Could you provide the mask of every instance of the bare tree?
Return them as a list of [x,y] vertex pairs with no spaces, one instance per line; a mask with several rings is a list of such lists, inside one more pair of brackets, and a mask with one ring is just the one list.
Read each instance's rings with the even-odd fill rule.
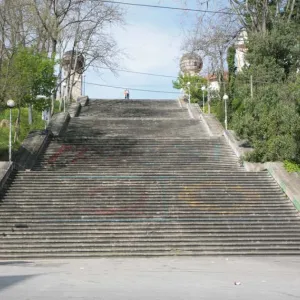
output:
[[30,12],[29,14],[27,3],[25,0],[18,0],[20,1],[12,0],[2,0],[0,3],[0,72],[1,76],[0,81],[0,95],[2,102],[5,97],[7,89],[8,79],[10,71],[10,64],[14,54],[17,48],[21,46],[25,47],[29,45],[31,40],[32,28],[29,24]]
[[[74,26],[78,26],[82,27],[94,25],[97,30],[103,30],[108,25],[112,25],[123,21],[122,15],[122,11],[119,6],[107,3],[100,0],[29,0],[32,4],[44,31],[50,40],[51,47],[50,48],[51,56],[55,58],[58,50],[59,44],[64,42],[64,36],[70,34],[74,30]],[[78,16],[78,11],[80,11],[80,16]]]
[[264,33],[268,30],[268,26],[277,18],[283,18],[289,22],[292,16],[299,8],[296,4],[297,0],[275,0],[271,1],[267,0],[255,0],[251,1],[245,0],[229,0],[233,11],[236,12],[243,27],[253,32],[260,32]]
[[[122,21],[118,11],[116,11],[114,7],[105,7],[101,1],[98,2],[83,5],[77,7],[76,16],[74,13],[73,24],[72,26],[74,34],[72,38],[72,47],[73,53],[80,53],[85,58],[85,64],[82,71],[83,71],[92,65],[104,65],[112,69],[117,67],[117,63],[116,58],[120,52],[117,46],[117,44],[104,30],[107,25],[117,21]],[[73,90],[75,76],[72,76],[72,81],[68,80],[69,100]],[[71,74],[71,70],[69,70],[69,77]],[[76,61],[78,56],[74,57]]]
[[[100,0],[30,0],[40,24],[39,30],[40,34],[39,43],[41,48],[48,48],[50,57],[62,60],[65,49],[72,49],[74,53],[77,52],[84,56],[86,64],[84,68],[87,69],[92,63],[97,64],[104,65],[111,68],[116,66],[117,56],[120,52],[115,41],[107,33],[111,26],[123,23],[123,12],[119,6],[114,4],[104,2]],[[60,64],[59,71],[59,78],[55,95],[60,86],[62,81],[67,81],[67,88],[70,96],[74,84],[70,78],[74,78],[74,71],[70,68],[67,78],[61,78],[62,67]],[[41,38],[42,35],[46,37],[46,40]]]
[[236,18],[229,15],[225,15],[221,17],[211,19],[200,17],[196,25],[184,42],[182,48],[186,51],[199,53],[205,61],[208,71],[216,75],[221,88],[223,85],[225,80],[224,76],[225,72],[226,56],[227,50],[236,37],[240,29],[240,25],[236,22]]

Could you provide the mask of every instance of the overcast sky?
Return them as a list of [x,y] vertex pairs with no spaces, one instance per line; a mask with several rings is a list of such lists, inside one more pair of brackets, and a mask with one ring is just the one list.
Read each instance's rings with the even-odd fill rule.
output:
[[[138,72],[150,73],[168,75],[176,77],[179,71],[179,60],[182,53],[180,49],[184,35],[182,29],[188,30],[196,16],[195,12],[184,13],[174,10],[169,10],[131,6],[125,6],[127,12],[125,19],[127,24],[122,28],[116,28],[112,30],[112,34],[118,42],[119,48],[123,49],[127,53],[128,57],[120,61],[121,68]],[[97,86],[87,83],[93,83],[128,88],[130,92],[130,97],[136,99],[176,99],[179,91],[172,88],[172,78],[157,77],[132,73],[118,72],[118,78],[108,70],[102,69],[100,73],[93,70],[89,70],[86,75],[86,94],[93,98],[123,98],[124,90],[120,89]],[[180,1],[168,0],[124,0],[124,2],[149,4],[180,7]],[[175,93],[149,92],[137,91],[133,89],[139,89],[171,92]],[[187,1],[189,8],[197,8],[196,4],[196,0]]]

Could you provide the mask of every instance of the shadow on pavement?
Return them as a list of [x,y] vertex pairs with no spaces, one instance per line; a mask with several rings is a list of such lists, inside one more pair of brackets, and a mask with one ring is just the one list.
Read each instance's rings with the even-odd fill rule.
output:
[[20,275],[18,276],[0,276],[0,291],[11,286],[19,283],[25,280],[35,277],[39,275]]
[[30,261],[7,261],[1,262],[0,260],[0,266],[15,265],[31,264],[33,263]]

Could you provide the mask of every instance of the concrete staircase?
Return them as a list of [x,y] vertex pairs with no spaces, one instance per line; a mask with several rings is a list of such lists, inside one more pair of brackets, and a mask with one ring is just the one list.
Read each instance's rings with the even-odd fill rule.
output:
[[83,109],[80,117],[72,119],[65,136],[58,138],[53,138],[46,150],[39,158],[32,171],[14,172],[0,202],[0,259],[20,259],[62,257],[153,256],[174,255],[300,255],[300,219],[298,213],[270,176],[266,172],[253,173],[245,172],[222,136],[210,138],[201,120],[191,119],[186,109],[180,108],[177,101],[100,100],[91,102],[89,106]]

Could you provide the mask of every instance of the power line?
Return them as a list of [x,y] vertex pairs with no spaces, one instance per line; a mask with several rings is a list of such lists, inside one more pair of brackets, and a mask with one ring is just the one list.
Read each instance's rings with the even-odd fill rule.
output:
[[160,77],[171,78],[177,78],[176,76],[166,75],[150,73],[141,72],[135,71],[131,71],[123,69],[117,69],[105,67],[99,67],[94,65],[90,65],[92,66],[99,69],[104,69],[116,71],[131,73],[145,75]]
[[[140,91],[145,92],[153,92],[158,93],[173,94],[177,94],[177,96],[180,92],[163,91],[151,90],[142,89],[130,88],[130,90]],[[124,87],[114,86],[107,85],[94,83],[89,82],[85,82],[85,84],[93,85],[97,86],[113,88],[117,89],[121,89],[123,90],[128,89]]]
[[161,9],[178,10],[184,11],[199,12],[209,13],[218,14],[237,15],[239,15],[236,13],[223,11],[219,11],[205,10],[199,9],[185,8],[175,7],[163,6],[146,4],[134,3],[123,2],[115,1],[111,1],[103,0],[102,2],[117,4],[142,7],[157,8]]

